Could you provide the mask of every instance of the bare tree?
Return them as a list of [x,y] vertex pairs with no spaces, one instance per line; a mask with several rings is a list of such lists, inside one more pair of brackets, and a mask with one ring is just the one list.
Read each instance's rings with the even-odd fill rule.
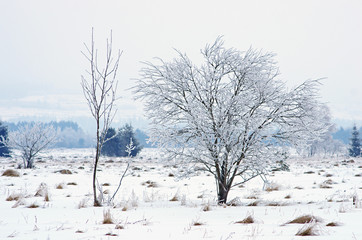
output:
[[284,83],[277,79],[279,71],[273,58],[275,54],[265,53],[251,49],[245,52],[224,48],[222,39],[218,38],[214,44],[206,46],[201,52],[204,60],[202,66],[196,66],[186,55],[177,51],[179,57],[170,62],[166,62],[160,59],[160,64],[146,62],[135,88],[136,98],[144,100],[145,104],[145,109],[152,123],[150,140],[166,150],[171,155],[168,159],[174,159],[179,166],[183,166],[183,172],[190,173],[201,168],[215,176],[219,203],[226,203],[228,194],[231,188],[258,176],[265,177],[272,165],[283,159],[288,146],[300,144],[313,137],[317,137],[326,130],[327,125],[319,112],[321,105],[318,101],[318,80],[307,81],[293,89],[287,90]]
[[50,146],[56,142],[57,136],[55,129],[51,125],[47,125],[37,122],[38,123],[24,125],[19,127],[17,131],[10,132],[7,140],[1,139],[4,144],[10,148],[20,150],[20,155],[23,160],[24,168],[34,168],[34,160],[37,155],[42,151],[46,149]]
[[101,152],[102,145],[104,144],[106,134],[116,113],[115,107],[116,93],[118,82],[116,78],[121,53],[120,49],[113,57],[112,40],[112,31],[110,35],[110,39],[107,39],[107,45],[105,62],[102,67],[98,62],[98,56],[97,49],[95,49],[95,43],[92,28],[92,33],[91,46],[84,44],[87,51],[81,52],[89,62],[90,66],[90,70],[87,71],[87,77],[82,75],[81,80],[81,87],[82,85],[84,95],[86,99],[92,115],[96,122],[96,150],[93,171],[93,178],[92,182],[93,186],[94,206],[100,206],[101,202],[97,199],[96,186],[96,179],[97,167]]

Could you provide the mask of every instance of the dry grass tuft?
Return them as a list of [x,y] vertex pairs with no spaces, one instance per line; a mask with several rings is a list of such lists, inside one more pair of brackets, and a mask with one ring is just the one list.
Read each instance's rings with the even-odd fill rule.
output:
[[150,180],[147,181],[142,183],[142,185],[147,185],[148,188],[154,188],[158,187],[158,184],[157,183]]
[[19,177],[20,175],[21,174],[17,171],[12,169],[8,169],[4,171],[2,175],[2,176],[15,177]]
[[305,215],[298,217],[291,221],[287,222],[287,224],[303,224],[313,222],[322,222],[322,220],[321,219],[316,217],[312,215]]
[[29,208],[37,208],[40,206],[35,203],[33,203],[28,206],[26,207]]
[[63,169],[59,171],[61,174],[68,174],[68,175],[73,173],[69,170],[67,169]]
[[119,236],[117,234],[109,232],[109,233],[104,234],[107,236]]
[[48,191],[47,188],[47,184],[43,182],[41,183],[40,184],[35,194],[33,195],[36,197],[42,197],[46,195]]
[[210,203],[208,202],[207,204],[202,207],[202,211],[206,212],[207,211],[211,211],[212,209]]
[[112,184],[108,183],[103,183],[102,186],[110,186]]
[[309,170],[311,171],[307,171],[303,173],[305,174],[314,174],[316,172]]
[[17,201],[23,197],[21,194],[17,194],[13,193],[7,197],[6,200],[7,201]]
[[230,201],[225,205],[230,206],[242,206],[242,201],[241,203],[240,198],[236,197]]
[[55,188],[58,189],[64,189],[64,184],[62,183],[58,183],[60,184],[57,184]]
[[106,224],[112,224],[114,223],[113,220],[112,216],[110,212],[110,209],[107,209],[109,210],[103,212],[103,222],[101,223]]
[[11,207],[13,208],[17,208],[18,206],[25,205],[25,203],[23,199],[24,198],[20,198],[20,199],[16,201],[16,203]]
[[254,201],[248,204],[246,205],[249,206],[258,206],[259,205],[261,201]]
[[329,227],[341,226],[341,224],[337,222],[331,222],[325,225]]
[[362,176],[361,172],[360,174],[355,174],[355,177],[362,177]]
[[235,222],[235,224],[250,224],[255,222],[254,218],[250,215],[248,216],[242,220],[240,221]]
[[204,223],[197,221],[195,221],[191,224],[194,226],[200,226],[204,225]]
[[286,199],[290,199],[291,197],[291,195],[289,194],[284,197]]
[[269,206],[274,206],[272,207],[281,206],[287,206],[287,203],[280,202],[274,201],[270,202],[268,202],[264,205]]
[[316,230],[316,225],[315,221],[314,221],[307,223],[303,225],[301,229],[300,228],[296,234],[296,236],[317,236],[319,235],[317,229]]
[[85,198],[81,200],[78,205],[78,209],[85,208],[87,207],[88,200],[89,199]]
[[180,200],[178,194],[176,194],[168,201],[174,202],[175,201],[179,201]]
[[334,174],[327,173],[323,176],[328,177],[332,177],[333,175]]
[[174,177],[174,174],[173,173],[169,173],[168,176],[169,177]]
[[115,229],[120,229],[118,230],[124,229],[124,226],[122,225],[117,224],[115,227]]
[[270,192],[275,191],[279,191],[280,189],[280,185],[277,184],[272,182],[273,183],[269,183],[265,188],[265,191]]
[[67,185],[73,185],[74,186],[78,184],[75,182],[68,182]]

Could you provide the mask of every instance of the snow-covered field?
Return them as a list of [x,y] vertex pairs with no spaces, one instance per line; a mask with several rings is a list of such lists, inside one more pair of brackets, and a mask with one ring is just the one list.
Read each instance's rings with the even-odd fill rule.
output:
[[[91,183],[92,179],[92,149],[63,150],[59,149],[42,155],[35,163],[35,169],[16,169],[20,173],[19,177],[0,176],[0,234],[0,239],[216,239],[279,239],[355,239],[362,239],[362,202],[358,199],[353,206],[353,196],[362,197],[362,159],[356,159],[293,159],[289,160],[290,172],[274,172],[268,178],[270,182],[263,190],[263,184],[260,179],[255,179],[231,191],[228,200],[233,202],[235,206],[217,206],[216,201],[216,189],[213,177],[206,173],[201,173],[188,179],[176,180],[173,174],[174,168],[161,163],[157,150],[145,149],[132,165],[130,173],[124,180],[114,202],[114,206],[93,207]],[[115,158],[103,158],[99,166],[98,179],[106,198],[114,193],[125,166],[125,159]],[[0,158],[0,175],[7,169],[15,169],[20,161]],[[306,224],[288,224],[288,222],[305,215],[312,215],[315,220]],[[317,236],[296,236],[297,232],[311,226],[311,232]],[[247,224],[240,222],[249,216],[255,222]],[[112,223],[106,224],[102,223],[108,213]],[[72,174],[62,174],[59,170],[69,170]]]

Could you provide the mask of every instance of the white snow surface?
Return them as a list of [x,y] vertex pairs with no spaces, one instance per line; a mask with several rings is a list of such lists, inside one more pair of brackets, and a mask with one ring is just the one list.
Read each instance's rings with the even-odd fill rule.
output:
[[[268,177],[269,183],[264,188],[261,179],[255,179],[231,190],[227,200],[236,202],[236,206],[220,206],[216,204],[216,188],[214,178],[209,174],[202,172],[188,179],[175,179],[172,174],[177,168],[162,161],[162,156],[157,149],[146,149],[133,161],[130,172],[125,178],[112,206],[92,207],[92,163],[93,149],[54,149],[38,157],[35,162],[35,169],[15,169],[22,162],[18,159],[0,158],[0,175],[7,169],[14,169],[19,172],[19,177],[0,176],[0,234],[0,239],[169,239],[280,239],[327,239],[331,240],[362,239],[362,159],[335,158],[331,159],[316,158],[312,159],[295,158],[288,160],[290,172],[275,171]],[[103,157],[99,163],[98,180],[101,185],[107,183],[111,186],[102,186],[106,199],[114,193],[127,162],[126,158],[115,158]],[[322,221],[314,223],[309,223],[316,236],[296,236],[297,231],[309,224],[286,224],[287,222],[304,215],[312,215]],[[109,210],[114,224],[103,224],[104,215]],[[49,201],[45,201],[45,194],[36,194],[41,184],[48,193]],[[236,223],[251,215],[255,223],[248,224]],[[73,174],[61,174],[59,170],[70,170]],[[21,196],[18,200],[9,201],[9,197]],[[340,224],[333,227],[325,226],[331,222]],[[356,205],[353,205],[353,196],[357,197]],[[29,208],[34,203],[38,208]],[[64,189],[56,188],[60,184]],[[203,211],[207,205],[209,211]]]

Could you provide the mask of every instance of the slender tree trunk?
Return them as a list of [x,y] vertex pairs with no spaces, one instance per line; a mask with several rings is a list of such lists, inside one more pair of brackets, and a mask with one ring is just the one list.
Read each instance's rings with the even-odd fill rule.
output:
[[93,188],[94,202],[94,206],[101,206],[101,204],[98,200],[97,198],[96,185],[96,178],[97,166],[99,158],[100,152],[100,146],[99,129],[99,117],[97,120],[97,140],[96,153],[94,166],[93,173]]

